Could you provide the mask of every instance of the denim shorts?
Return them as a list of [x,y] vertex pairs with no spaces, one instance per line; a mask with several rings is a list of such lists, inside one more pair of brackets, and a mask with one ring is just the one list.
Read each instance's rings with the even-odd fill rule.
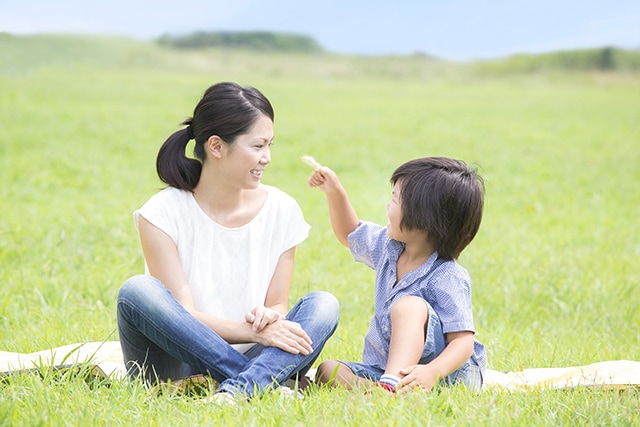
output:
[[[423,352],[419,364],[427,364],[436,358],[444,349],[446,345],[446,339],[442,331],[440,319],[431,306],[425,301],[429,311],[429,321],[427,327]],[[463,365],[446,377],[440,380],[440,384],[450,386],[461,384],[465,384],[470,390],[480,390],[483,382],[481,371],[476,361],[471,356]],[[354,362],[338,361],[350,368],[356,376],[373,381],[378,381],[384,372],[384,369],[377,366],[369,365],[362,363]]]

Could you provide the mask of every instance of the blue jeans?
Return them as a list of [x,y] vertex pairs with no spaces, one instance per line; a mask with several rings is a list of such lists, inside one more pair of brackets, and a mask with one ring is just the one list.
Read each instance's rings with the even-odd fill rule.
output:
[[137,275],[126,281],[120,289],[117,301],[117,320],[120,340],[126,366],[131,377],[142,375],[149,381],[183,378],[194,374],[208,374],[220,383],[219,391],[244,394],[250,396],[256,392],[260,393],[270,387],[276,386],[297,375],[302,375],[310,368],[337,327],[339,316],[339,304],[334,296],[326,292],[311,292],[298,301],[286,316],[288,320],[299,323],[312,341],[313,351],[310,355],[292,354],[274,347],[266,347],[256,344],[243,354],[238,351],[208,327],[188,313],[161,282],[149,275]]

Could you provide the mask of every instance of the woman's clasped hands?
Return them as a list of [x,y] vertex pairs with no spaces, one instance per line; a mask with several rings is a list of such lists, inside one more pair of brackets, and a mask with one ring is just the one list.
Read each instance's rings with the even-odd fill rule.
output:
[[310,338],[298,323],[286,320],[284,315],[273,309],[262,306],[257,306],[245,315],[245,321],[251,325],[253,332],[257,334],[257,342],[267,347],[275,347],[293,354],[297,354],[308,355],[313,351],[312,342]]

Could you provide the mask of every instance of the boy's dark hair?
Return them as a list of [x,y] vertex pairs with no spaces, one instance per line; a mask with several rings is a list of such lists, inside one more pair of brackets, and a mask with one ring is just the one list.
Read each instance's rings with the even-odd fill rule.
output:
[[428,157],[408,161],[395,170],[391,178],[391,184],[399,183],[402,213],[401,229],[423,231],[438,253],[439,258],[450,260],[457,259],[464,248],[473,240],[480,226],[483,210],[484,182],[475,169],[468,167],[463,161],[439,157]]
[[[235,142],[236,137],[247,132],[260,116],[265,115],[274,121],[274,111],[268,99],[256,88],[249,86],[242,86],[233,82],[221,82],[208,88],[194,110],[193,117],[187,119],[180,124],[189,126],[173,133],[165,142],[160,149],[157,157],[156,164],[158,175],[162,181],[173,187],[189,191],[193,191],[199,180],[202,167],[202,163],[205,159],[205,144],[211,136],[216,135],[230,145]],[[194,154],[198,160],[185,156],[185,148],[191,139],[195,139]]]

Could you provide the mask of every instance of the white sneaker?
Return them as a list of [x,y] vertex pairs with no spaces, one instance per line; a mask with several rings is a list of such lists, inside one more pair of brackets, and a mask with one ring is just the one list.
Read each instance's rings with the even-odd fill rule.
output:
[[237,405],[237,401],[234,395],[230,393],[224,392],[218,392],[204,400],[205,403],[212,403],[219,406],[233,406]]
[[287,386],[281,386],[274,390],[274,391],[280,395],[282,397],[286,399],[300,399],[300,400],[304,399],[304,394],[299,390],[295,390]]

